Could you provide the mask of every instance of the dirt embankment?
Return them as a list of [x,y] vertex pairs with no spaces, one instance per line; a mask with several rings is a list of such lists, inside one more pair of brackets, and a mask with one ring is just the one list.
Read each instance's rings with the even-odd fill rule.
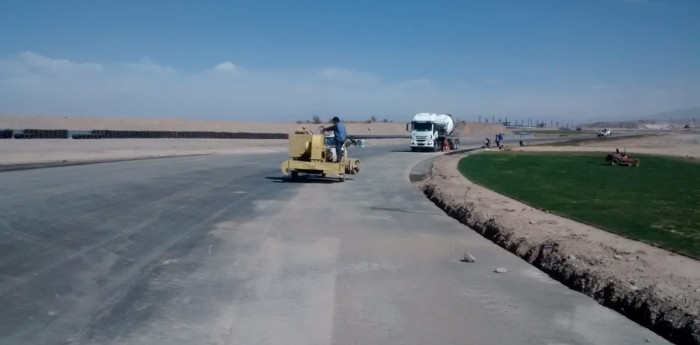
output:
[[[217,120],[203,120],[152,118],[83,117],[65,116],[22,116],[0,115],[0,128],[15,129],[57,129],[80,130],[124,130],[163,131],[205,131],[228,132],[279,133],[290,133],[304,125],[307,129],[315,131],[322,125],[328,126],[330,124],[316,124],[308,123],[298,124],[291,122],[265,122]],[[385,123],[381,122],[367,123],[353,123],[345,123],[349,134],[408,135],[405,123]]]
[[[282,152],[287,149],[287,140],[229,139],[107,139],[93,140],[47,139],[19,140],[8,139],[0,141],[0,165],[110,160],[119,159],[147,158],[204,154],[221,154],[255,152]],[[211,131],[222,132],[281,133],[290,133],[304,126],[310,130],[315,131],[322,125],[273,122],[212,121],[176,119],[142,118],[81,117],[65,116],[18,116],[0,115],[0,129],[57,129],[80,130],[106,129],[113,130]],[[395,123],[346,123],[348,134],[407,135],[405,124]],[[407,143],[406,139],[380,139],[366,141],[370,146],[403,143]]]
[[461,122],[457,127],[455,131],[459,137],[467,139],[482,139],[487,137],[492,138],[497,134],[501,133],[508,137],[515,135],[505,127],[501,125],[495,124],[490,124],[474,122]]
[[[244,132],[269,133],[289,133],[303,126],[311,130],[317,130],[319,126],[329,124],[322,124],[282,122],[211,120],[173,119],[161,118],[133,118],[99,117],[51,116],[22,116],[0,115],[0,129],[57,129],[80,130],[128,130],[199,131]],[[398,122],[394,123],[375,122],[371,123],[359,122],[347,122],[346,126],[349,134],[408,135],[405,123]],[[455,128],[459,135],[466,138],[477,138],[492,137],[498,133],[513,135],[510,131],[501,125],[472,122],[462,122]]]
[[536,209],[474,184],[462,176],[457,170],[457,164],[462,155],[452,155],[439,158],[434,164],[429,178],[418,184],[427,197],[447,213],[504,248],[519,256],[569,287],[585,294],[678,344],[700,344],[700,262],[641,242],[631,240],[561,217]]
[[[175,156],[199,154],[223,154],[234,153],[284,151],[287,147],[287,140],[189,139],[112,139],[90,140],[43,139],[39,140],[17,140],[12,139],[0,141],[0,165],[107,160]],[[213,131],[268,133],[289,133],[304,126],[315,132],[320,125],[316,124],[276,123],[228,121],[214,121],[171,119],[52,116],[0,116],[0,128],[17,129],[57,129],[80,130],[105,129],[114,130]],[[405,123],[346,123],[348,134],[407,135]],[[503,126],[465,122],[457,128],[466,137],[476,137],[491,136],[495,133],[510,133]],[[368,146],[385,145],[408,144],[407,139],[367,140]]]

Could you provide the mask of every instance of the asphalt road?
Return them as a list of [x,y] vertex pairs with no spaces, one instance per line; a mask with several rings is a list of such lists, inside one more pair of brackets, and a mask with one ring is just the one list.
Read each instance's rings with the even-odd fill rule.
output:
[[[93,164],[0,173],[0,344],[512,344],[665,344],[663,339],[614,312],[550,279],[544,274],[445,215],[407,181],[412,165],[435,154],[402,152],[385,147],[354,149],[363,162],[363,172],[343,183],[308,179],[296,184],[280,178],[283,154],[204,156]],[[472,264],[459,262],[467,249],[478,259]],[[507,267],[508,273],[492,273],[494,267]]]

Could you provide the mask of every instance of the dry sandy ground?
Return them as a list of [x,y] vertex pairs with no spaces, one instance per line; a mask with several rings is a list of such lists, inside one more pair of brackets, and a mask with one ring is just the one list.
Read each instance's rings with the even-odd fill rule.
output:
[[[6,115],[0,115],[0,129],[54,129],[87,130],[105,129],[114,130],[145,130],[190,131],[252,132],[261,133],[290,133],[304,125],[307,129],[315,131],[322,125],[307,123],[300,124],[280,122],[211,120],[195,120],[156,118],[131,118],[97,117],[53,116],[34,116],[24,115],[20,116]],[[408,135],[405,123],[390,123],[376,122],[372,123],[356,122],[350,122],[346,124],[348,134]],[[505,127],[498,125],[470,122],[465,122],[458,130],[462,137],[471,137],[492,136],[497,133],[511,134]]]
[[[103,139],[99,140],[45,139],[19,140],[0,140],[0,165],[30,163],[64,162],[158,157],[199,154],[224,154],[240,152],[266,152],[286,150],[287,140],[187,139]],[[319,126],[313,124],[183,120],[179,119],[134,118],[33,116],[0,116],[0,128],[19,129],[31,128],[36,129],[59,129],[82,130],[100,129],[123,130],[219,131],[240,132],[288,133],[306,126],[308,130],[317,131]],[[348,134],[407,135],[405,123],[346,123]],[[479,138],[497,133],[511,133],[502,126],[468,122],[458,127],[459,135],[466,138]],[[407,139],[367,140],[368,145],[408,144]]]
[[614,140],[600,139],[582,142],[579,146],[535,146],[520,148],[515,148],[515,150],[538,152],[556,151],[561,152],[589,152],[591,151],[614,152],[617,147],[622,151],[626,149],[628,154],[632,156],[637,153],[668,155],[700,158],[700,132],[678,132],[659,135],[655,135],[644,137],[625,139],[619,139],[611,138]]
[[[81,130],[107,129],[112,130],[148,130],[179,131],[209,131],[232,132],[279,133],[289,133],[303,126],[315,131],[321,125],[315,124],[302,124],[278,122],[267,122],[259,121],[255,122],[219,120],[197,120],[154,118],[132,118],[98,117],[50,116],[24,116],[0,115],[0,128],[17,129],[31,128],[36,129],[58,129]],[[348,132],[354,134],[388,134],[396,135],[407,134],[404,123],[381,123],[346,123]]]
[[[644,243],[624,238],[605,231],[536,209],[477,185],[462,176],[457,169],[457,164],[463,155],[440,158],[433,167],[432,177],[420,186],[432,200],[453,216],[512,252],[520,256],[572,288],[585,293],[602,303],[613,308],[662,335],[678,343],[700,344],[700,262]],[[617,141],[611,146],[607,143],[597,141],[583,146],[563,147],[526,147],[526,151],[570,150],[589,151],[594,150],[613,151],[617,145],[626,145],[629,152],[686,155],[699,158],[700,146],[698,134],[683,134],[636,138]]]

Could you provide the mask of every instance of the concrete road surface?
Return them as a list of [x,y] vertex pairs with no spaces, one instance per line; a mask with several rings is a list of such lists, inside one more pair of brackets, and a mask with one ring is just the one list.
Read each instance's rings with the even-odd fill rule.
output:
[[[544,274],[445,215],[407,181],[412,165],[435,154],[393,152],[385,147],[353,150],[363,161],[363,172],[343,184],[310,179],[294,184],[280,178],[279,167],[285,154],[206,156],[109,163],[0,173],[0,344],[478,344],[665,344],[663,339],[614,312],[548,278]],[[478,259],[474,264],[459,262],[467,249]],[[508,273],[492,273],[495,267],[507,267]]]

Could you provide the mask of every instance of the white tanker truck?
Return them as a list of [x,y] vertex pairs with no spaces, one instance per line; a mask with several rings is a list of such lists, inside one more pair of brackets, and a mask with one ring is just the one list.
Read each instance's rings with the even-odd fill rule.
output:
[[458,149],[459,143],[459,138],[453,137],[455,125],[455,121],[450,114],[422,113],[418,113],[413,118],[410,124],[406,124],[411,133],[411,149],[414,153],[419,150],[425,150],[436,151],[442,149],[444,143],[446,140],[451,150]]

